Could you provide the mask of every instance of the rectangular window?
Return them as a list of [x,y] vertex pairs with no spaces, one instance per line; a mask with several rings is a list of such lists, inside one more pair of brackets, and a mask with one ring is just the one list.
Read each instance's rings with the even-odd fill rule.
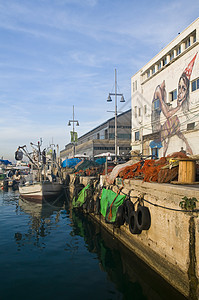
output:
[[147,105],[144,105],[144,114],[148,113],[147,112]]
[[193,130],[195,126],[195,122],[187,124],[187,130]]
[[167,63],[167,58],[165,56],[163,59],[163,65],[164,67]]
[[177,49],[177,54],[178,56],[181,52],[181,44]]
[[170,61],[174,59],[174,51],[172,51],[170,55]]
[[158,70],[162,69],[161,68],[161,62],[159,62],[158,65]]
[[136,119],[137,117],[137,106],[134,107],[134,113]]
[[135,92],[137,89],[137,79],[135,82]]
[[197,79],[193,81],[192,82],[192,86],[191,84],[192,88],[192,91],[194,91],[198,89],[199,89],[199,78]]
[[151,77],[150,76],[150,71],[151,70],[147,71],[147,78]]
[[141,116],[141,108],[139,108],[138,111],[138,115]]
[[188,38],[185,43],[185,49],[187,49],[190,45],[190,38]]
[[173,101],[177,99],[177,89],[176,89],[169,94],[170,101]]
[[138,141],[139,139],[139,131],[135,132],[135,141]]
[[133,81],[133,93],[135,90],[135,83]]
[[152,70],[152,74],[156,73],[155,72],[155,66],[153,66]]

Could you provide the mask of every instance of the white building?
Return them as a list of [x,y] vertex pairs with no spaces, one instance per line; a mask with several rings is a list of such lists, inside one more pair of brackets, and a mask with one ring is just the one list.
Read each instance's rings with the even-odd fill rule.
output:
[[144,155],[156,155],[159,157],[165,156],[171,153],[181,150],[181,147],[190,154],[199,154],[199,17],[150,61],[131,78],[132,117],[132,150],[140,151]]

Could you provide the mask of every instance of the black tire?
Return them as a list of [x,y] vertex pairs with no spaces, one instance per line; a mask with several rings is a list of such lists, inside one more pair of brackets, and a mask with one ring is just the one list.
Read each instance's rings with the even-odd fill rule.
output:
[[91,199],[88,204],[88,209],[86,210],[90,213],[93,213],[94,211],[94,201],[95,200]]
[[96,202],[95,211],[96,215],[99,215],[100,213],[100,199],[101,198],[97,197]]
[[137,223],[137,213],[136,211],[132,211],[129,216],[129,229],[132,234],[139,234],[143,231],[139,229],[138,230]]
[[124,215],[124,206],[123,204],[119,206],[117,212],[116,216],[115,225],[116,227],[120,227],[120,226],[124,225],[125,220]]
[[137,210],[137,225],[138,229],[143,230],[148,230],[150,228],[151,224],[151,217],[150,212],[148,208],[148,207],[143,206],[139,206]]
[[129,217],[132,211],[136,210],[134,209],[134,205],[130,200],[126,200],[124,204],[124,217],[127,224],[129,224]]

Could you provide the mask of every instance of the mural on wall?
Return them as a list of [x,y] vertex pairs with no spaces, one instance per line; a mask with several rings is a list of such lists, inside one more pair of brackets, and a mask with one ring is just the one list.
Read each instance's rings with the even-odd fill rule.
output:
[[[176,114],[181,108],[184,114],[189,110],[189,90],[190,78],[194,64],[197,54],[196,54],[187,67],[183,72],[179,79],[178,83],[177,102],[177,107],[172,107],[167,103],[166,98],[166,86],[164,81],[156,87],[152,103],[152,112],[151,119],[152,133],[160,133],[160,137],[156,142],[160,144],[161,141],[163,148],[163,156],[166,155],[170,140],[172,136],[176,135],[182,140],[183,140],[186,146],[186,150],[187,154],[193,154],[192,150],[187,140],[181,131],[180,126],[181,125],[178,117]],[[166,120],[162,125],[160,121],[160,117],[161,111],[166,118]]]

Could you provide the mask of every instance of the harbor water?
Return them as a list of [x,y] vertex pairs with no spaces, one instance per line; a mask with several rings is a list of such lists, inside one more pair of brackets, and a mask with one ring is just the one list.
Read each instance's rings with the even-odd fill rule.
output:
[[158,300],[165,299],[186,299],[175,290],[118,241],[88,216],[76,211],[69,209],[66,196],[61,199],[50,204],[46,203],[38,204],[21,200],[17,191],[11,191],[6,192],[0,191],[0,300],[65,299],[129,299],[138,300],[153,299]]

